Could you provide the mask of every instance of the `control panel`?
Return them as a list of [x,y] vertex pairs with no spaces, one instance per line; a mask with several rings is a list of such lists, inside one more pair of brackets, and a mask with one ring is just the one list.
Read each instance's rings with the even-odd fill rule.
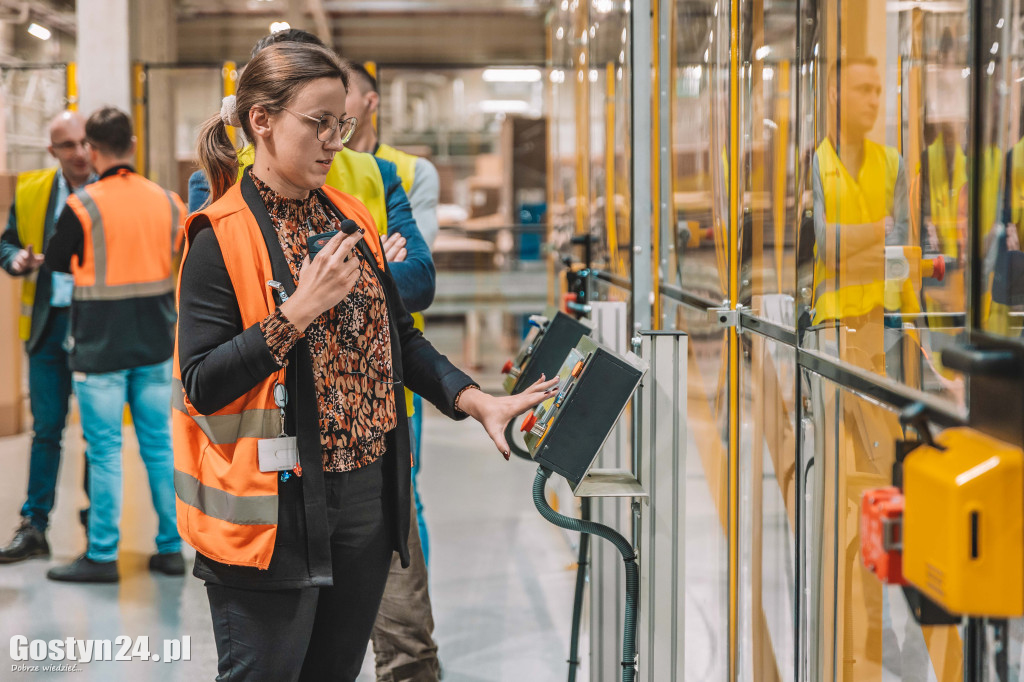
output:
[[525,434],[524,438],[534,461],[567,478],[575,489],[586,475],[598,453],[627,405],[647,370],[647,364],[632,352],[621,356],[585,335],[565,357],[557,374],[559,381],[557,394],[538,405],[523,421],[521,429]]
[[592,328],[587,320],[578,320],[567,314],[550,307],[544,315],[534,315],[529,318],[530,330],[514,359],[506,362],[502,372],[506,375],[503,384],[504,389],[510,394],[517,394],[533,383],[543,374],[551,379],[558,371],[567,353],[576,346],[579,339],[590,334]]

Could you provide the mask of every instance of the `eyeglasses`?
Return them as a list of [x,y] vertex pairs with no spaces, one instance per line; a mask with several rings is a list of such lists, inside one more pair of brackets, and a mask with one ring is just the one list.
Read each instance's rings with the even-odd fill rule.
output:
[[88,142],[85,140],[77,141],[69,140],[51,145],[56,149],[62,151],[70,151],[80,147],[84,148],[88,146]]
[[333,139],[336,132],[340,127],[341,144],[345,144],[350,140],[356,127],[357,121],[357,117],[349,117],[344,119],[340,119],[332,114],[326,113],[317,118],[309,115],[284,108],[284,110],[295,115],[300,116],[317,123],[317,139],[322,142],[328,142]]

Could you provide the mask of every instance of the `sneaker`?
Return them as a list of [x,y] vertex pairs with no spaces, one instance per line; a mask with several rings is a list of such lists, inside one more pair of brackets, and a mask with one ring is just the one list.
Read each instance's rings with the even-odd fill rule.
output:
[[50,557],[50,549],[44,533],[33,526],[28,518],[24,518],[16,531],[12,540],[6,547],[0,548],[0,564],[14,563],[34,557]]
[[185,574],[185,564],[183,556],[180,552],[170,552],[152,555],[149,561],[149,570],[153,572],[157,572],[173,576],[179,576]]
[[50,569],[47,573],[47,578],[53,581],[99,583],[113,583],[119,581],[117,566],[117,561],[101,562],[93,561],[83,554],[72,563]]

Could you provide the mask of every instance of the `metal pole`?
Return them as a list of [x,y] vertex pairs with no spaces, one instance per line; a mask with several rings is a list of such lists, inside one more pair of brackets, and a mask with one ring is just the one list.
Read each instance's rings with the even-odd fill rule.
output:
[[651,253],[653,204],[651,155],[653,144],[652,117],[652,91],[653,51],[649,41],[653,33],[652,0],[634,0],[630,16],[631,36],[630,51],[631,67],[631,116],[632,130],[631,143],[632,255],[631,332],[651,328],[651,297],[653,286]]

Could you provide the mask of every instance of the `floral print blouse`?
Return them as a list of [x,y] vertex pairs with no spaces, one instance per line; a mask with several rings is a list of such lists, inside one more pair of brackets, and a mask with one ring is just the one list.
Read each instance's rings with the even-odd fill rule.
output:
[[[314,320],[304,332],[310,352],[319,410],[320,433],[324,472],[346,472],[366,466],[382,456],[386,448],[386,434],[397,425],[388,310],[383,288],[360,252],[360,276],[346,299]],[[339,229],[337,221],[314,192],[302,200],[286,198],[278,194],[253,174],[252,178],[268,210],[293,279],[297,284],[302,263],[307,254],[307,235]],[[261,330],[278,364],[285,367],[288,355],[300,336],[299,330],[278,310],[261,322]]]

